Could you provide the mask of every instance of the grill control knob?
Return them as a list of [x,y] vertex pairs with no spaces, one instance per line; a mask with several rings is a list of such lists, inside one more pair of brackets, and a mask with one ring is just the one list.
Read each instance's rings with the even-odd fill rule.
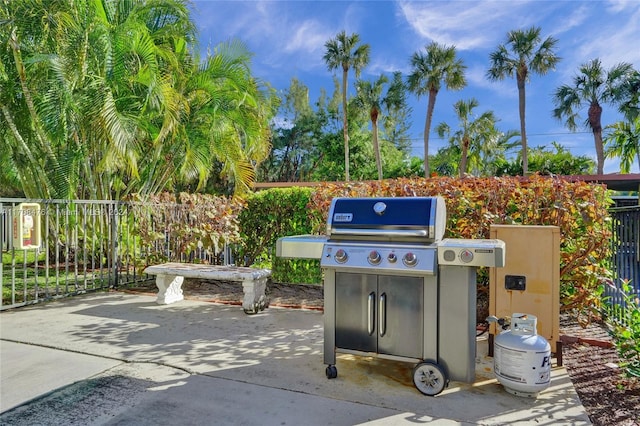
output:
[[472,261],[474,257],[474,255],[472,251],[468,249],[463,249],[460,254],[460,258],[463,263],[468,263]]
[[374,265],[378,265],[381,261],[381,255],[376,251],[374,250],[370,252],[367,259],[370,264]]
[[417,257],[414,253],[410,252],[409,252],[405,254],[403,258],[403,262],[406,266],[411,267],[412,267],[416,266],[417,262]]
[[450,262],[454,261],[456,256],[456,254],[454,250],[453,250],[448,249],[443,252],[443,257],[445,261]]
[[391,253],[387,256],[387,260],[391,263],[395,263],[397,261],[397,257],[395,253]]
[[339,249],[335,254],[334,259],[339,263],[343,263],[347,261],[348,257],[348,256],[345,250],[341,249]]

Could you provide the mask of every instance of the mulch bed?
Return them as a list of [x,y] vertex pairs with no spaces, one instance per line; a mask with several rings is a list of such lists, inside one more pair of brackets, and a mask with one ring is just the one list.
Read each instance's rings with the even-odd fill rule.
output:
[[[594,322],[583,328],[568,315],[562,314],[560,328],[563,344],[563,364],[566,369],[580,399],[593,424],[604,426],[623,426],[640,425],[640,381],[624,378],[619,367],[620,361],[609,334],[603,324]],[[266,292],[270,302],[270,306],[322,310],[324,304],[322,285],[287,284],[269,282]],[[185,298],[237,305],[241,305],[243,296],[242,287],[237,282],[185,279],[182,286]],[[126,290],[154,294],[158,289],[151,283],[147,286]]]
[[625,378],[619,366],[621,361],[615,349],[611,338],[604,324],[594,321],[584,328],[568,315],[562,315],[560,326],[563,343],[563,363],[570,377],[575,389],[593,424],[605,426],[618,425],[640,425],[640,381]]

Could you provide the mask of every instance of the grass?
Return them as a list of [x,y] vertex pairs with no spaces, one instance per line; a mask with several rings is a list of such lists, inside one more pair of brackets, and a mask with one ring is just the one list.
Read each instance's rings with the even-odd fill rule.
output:
[[77,276],[74,264],[69,264],[69,269],[52,267],[45,268],[45,253],[41,252],[22,250],[17,250],[2,253],[2,305],[8,305],[33,301],[71,293],[102,289],[108,281],[107,271],[85,271],[79,264]]
[[[36,259],[36,251],[20,250],[16,250],[14,251],[8,251],[2,253],[2,260],[3,270],[7,267],[11,267],[13,260],[15,260],[15,265],[23,265],[25,262],[25,256],[27,265],[30,265],[34,263]],[[45,257],[45,252],[39,252],[37,257],[39,262],[44,261]]]

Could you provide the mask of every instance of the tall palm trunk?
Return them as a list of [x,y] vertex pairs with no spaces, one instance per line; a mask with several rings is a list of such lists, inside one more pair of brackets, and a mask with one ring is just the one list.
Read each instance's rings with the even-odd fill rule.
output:
[[462,139],[461,160],[460,159],[459,176],[460,178],[464,177],[465,173],[467,172],[468,154],[469,149],[470,141],[468,136],[464,136]]
[[602,136],[602,126],[601,124],[602,108],[598,102],[594,100],[590,104],[588,112],[588,116],[589,124],[593,132],[596,151],[597,163],[597,174],[602,175],[604,172],[604,148]]
[[518,71],[517,83],[519,99],[519,109],[520,127],[522,151],[522,158],[523,176],[526,176],[528,173],[528,161],[527,144],[525,108],[525,93],[526,71],[522,74]]
[[349,161],[349,141],[348,130],[347,107],[347,87],[348,69],[343,69],[342,93],[343,113],[343,132],[344,144],[345,166],[345,179],[347,182],[350,181]]
[[378,135],[378,127],[377,123],[378,119],[378,115],[377,111],[371,113],[371,117],[373,136],[373,147],[374,147],[376,163],[378,176],[378,180],[382,180],[383,176],[381,160],[381,155],[379,146]]
[[424,146],[424,168],[425,176],[427,179],[430,175],[428,155],[429,143],[429,135],[432,122],[433,113],[437,94],[437,90],[430,90],[429,93],[428,106],[425,121],[424,134],[423,138]]

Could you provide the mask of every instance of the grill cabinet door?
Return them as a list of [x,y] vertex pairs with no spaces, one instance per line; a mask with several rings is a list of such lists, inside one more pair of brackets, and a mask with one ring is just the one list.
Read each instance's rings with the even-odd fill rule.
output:
[[370,352],[377,352],[377,306],[377,275],[354,273],[336,272],[335,285],[336,327],[335,333],[336,347],[346,349]]
[[421,359],[423,355],[423,307],[424,303],[423,294],[424,280],[420,277],[392,276],[369,274],[336,272],[335,286],[336,302],[336,328],[335,333],[336,347],[346,349]]
[[378,304],[378,309],[382,311],[378,326],[378,353],[399,356],[422,359],[423,355],[423,337],[424,333],[423,314],[424,307],[423,290],[424,279],[420,277],[394,276],[379,275],[378,280],[378,300],[383,299]]

